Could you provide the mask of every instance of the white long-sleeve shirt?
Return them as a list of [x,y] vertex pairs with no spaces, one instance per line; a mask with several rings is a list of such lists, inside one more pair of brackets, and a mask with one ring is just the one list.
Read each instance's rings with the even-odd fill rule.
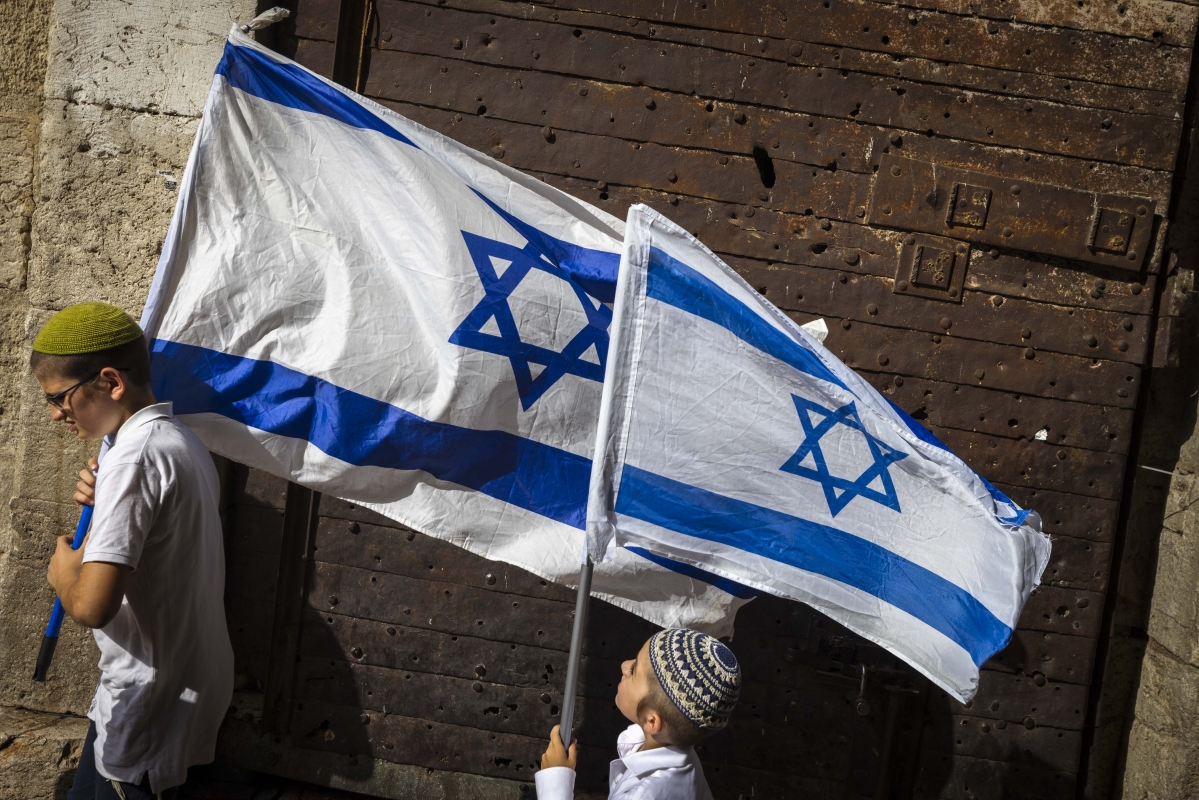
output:
[[[620,757],[610,763],[609,800],[713,800],[698,758],[692,747],[682,748],[670,746],[659,747],[643,752],[638,751],[645,741],[645,734],[639,725],[633,724],[618,736],[617,749]],[[535,776],[537,800],[572,800],[576,772],[568,767],[554,767],[538,771]]]

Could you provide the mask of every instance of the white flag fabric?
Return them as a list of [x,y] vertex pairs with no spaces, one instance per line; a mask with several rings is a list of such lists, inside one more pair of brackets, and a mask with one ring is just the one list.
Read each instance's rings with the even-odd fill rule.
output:
[[620,551],[616,545],[644,547],[766,592],[803,601],[901,657],[964,703],[976,693],[979,665],[1006,645],[1022,608],[1048,562],[1051,546],[1036,513],[1020,509],[755,291],[692,236],[649,208],[635,205],[627,220],[592,482],[588,527],[590,553],[597,561]]
[[[143,320],[151,345],[156,391],[214,452],[369,508],[423,532],[559,582],[576,585],[584,540],[587,492],[624,222],[360,97],[255,43],[234,29],[213,82]],[[725,635],[738,606],[756,593],[717,576],[640,551],[622,549],[593,575],[595,594],[662,625],[690,625]]]

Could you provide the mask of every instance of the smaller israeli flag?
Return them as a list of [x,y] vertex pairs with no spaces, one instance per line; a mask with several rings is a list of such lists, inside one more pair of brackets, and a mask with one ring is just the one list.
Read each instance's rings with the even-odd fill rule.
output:
[[754,588],[807,603],[901,657],[964,703],[976,693],[979,666],[1007,644],[1023,606],[1047,564],[1051,547],[1035,512],[1022,510],[756,292],[692,236],[646,206],[634,206],[627,219],[588,507],[588,546],[595,561],[612,557],[618,546],[641,547]]

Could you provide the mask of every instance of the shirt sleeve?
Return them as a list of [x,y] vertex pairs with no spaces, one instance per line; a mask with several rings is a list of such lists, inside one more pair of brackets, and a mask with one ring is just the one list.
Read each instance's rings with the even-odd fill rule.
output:
[[543,769],[535,773],[536,800],[573,800],[574,793],[575,771],[568,767],[552,767]]
[[83,558],[83,564],[94,561],[116,563],[136,570],[148,534],[157,518],[161,506],[160,481],[156,470],[147,465],[138,463],[103,465],[97,478],[95,511]]

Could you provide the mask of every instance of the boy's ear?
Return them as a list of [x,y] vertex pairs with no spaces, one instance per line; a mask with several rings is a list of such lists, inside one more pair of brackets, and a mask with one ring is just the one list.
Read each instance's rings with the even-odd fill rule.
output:
[[641,725],[646,734],[652,736],[656,736],[664,730],[665,724],[660,714],[651,708],[645,711]]
[[117,369],[110,367],[105,367],[101,372],[101,377],[107,381],[109,387],[108,394],[114,400],[119,401],[124,395],[128,387],[127,381],[124,375]]

